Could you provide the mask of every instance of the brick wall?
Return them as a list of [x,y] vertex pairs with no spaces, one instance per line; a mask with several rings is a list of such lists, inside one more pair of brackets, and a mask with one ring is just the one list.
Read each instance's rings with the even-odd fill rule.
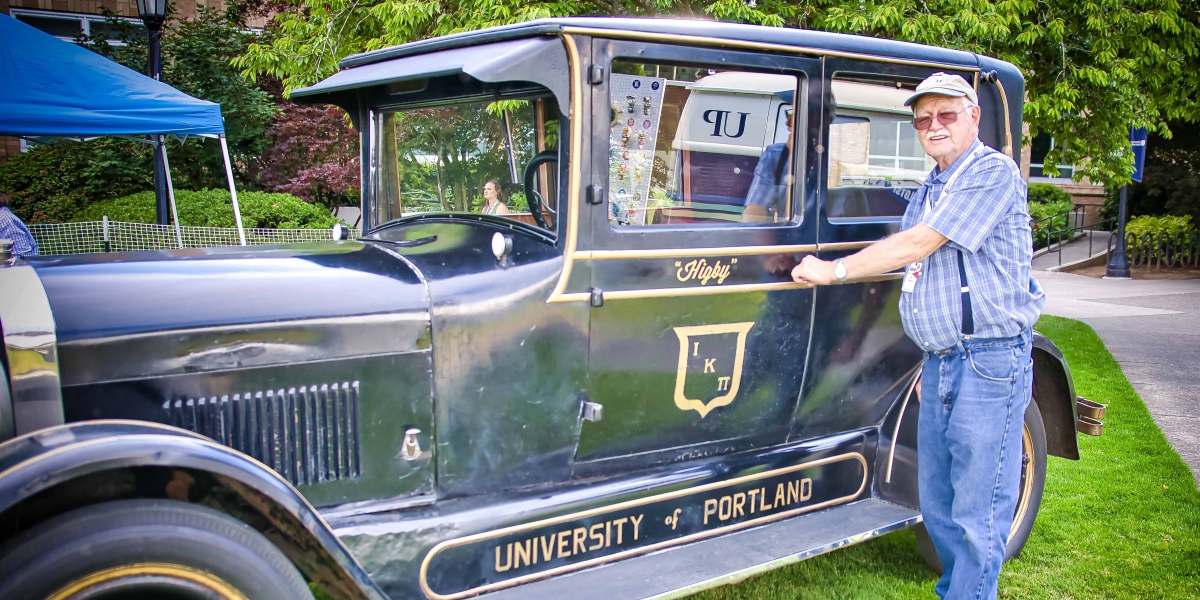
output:
[[[137,17],[138,13],[135,0],[0,0],[0,12],[9,14],[9,8],[21,8],[89,14],[100,14],[100,7],[105,7],[121,16]],[[198,7],[206,6],[219,9],[224,7],[224,0],[175,0],[171,2],[177,18],[187,19],[194,18]]]

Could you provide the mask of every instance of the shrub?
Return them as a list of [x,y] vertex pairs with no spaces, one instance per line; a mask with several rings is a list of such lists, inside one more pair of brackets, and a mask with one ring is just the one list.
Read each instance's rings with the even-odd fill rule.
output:
[[[238,193],[239,205],[244,227],[251,228],[304,229],[318,229],[332,227],[338,220],[320,207],[305,202],[294,195],[248,191]],[[236,227],[229,192],[225,190],[179,191],[174,192],[181,226]],[[99,221],[105,216],[114,221],[155,223],[155,198],[153,192],[142,192],[93,204],[74,215],[73,221]]]
[[1069,194],[1063,190],[1050,184],[1036,184],[1029,185],[1029,210],[1033,225],[1034,249],[1049,245],[1049,233],[1063,229],[1068,226],[1068,218],[1067,214],[1074,206]]
[[111,138],[105,138],[84,142],[67,142],[37,146],[29,151],[13,156],[0,167],[0,192],[8,193],[12,197],[11,209],[27,223],[50,223],[67,221],[89,203],[126,195],[152,188],[153,176],[150,146],[133,141]]
[[1126,225],[1126,234],[1135,236],[1139,240],[1146,234],[1151,234],[1156,238],[1160,232],[1172,236],[1178,234],[1189,234],[1196,231],[1190,216],[1150,216],[1145,215],[1131,218]]
[[1044,204],[1068,202],[1072,202],[1070,194],[1064,190],[1054,185],[1045,183],[1033,183],[1028,186],[1028,200],[1031,205],[1035,203]]

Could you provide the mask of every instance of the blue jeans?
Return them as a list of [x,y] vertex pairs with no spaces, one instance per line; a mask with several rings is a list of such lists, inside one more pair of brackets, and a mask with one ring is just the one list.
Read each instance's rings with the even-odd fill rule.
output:
[[1016,507],[1022,460],[1023,417],[1032,395],[1032,335],[1028,329],[1020,336],[1001,339],[972,339],[939,353],[927,353],[922,373],[918,435],[918,471],[920,502],[925,524],[945,571],[934,589],[940,598],[984,600],[996,599],[999,572],[1004,560],[1006,546]]

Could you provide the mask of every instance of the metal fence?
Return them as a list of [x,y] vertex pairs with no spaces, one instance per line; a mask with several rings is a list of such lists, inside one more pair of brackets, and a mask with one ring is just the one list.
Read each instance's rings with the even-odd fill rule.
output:
[[1127,236],[1126,254],[1131,267],[1200,267],[1200,232],[1170,234],[1160,232],[1156,233],[1146,233],[1139,237],[1132,234]]
[[[40,255],[53,255],[138,250],[155,250],[181,248],[198,248],[239,245],[238,231],[234,228],[159,225],[105,220],[101,221],[51,224],[32,224],[28,226],[38,244]],[[247,245],[292,243],[330,240],[329,229],[282,229],[246,228],[245,233]]]

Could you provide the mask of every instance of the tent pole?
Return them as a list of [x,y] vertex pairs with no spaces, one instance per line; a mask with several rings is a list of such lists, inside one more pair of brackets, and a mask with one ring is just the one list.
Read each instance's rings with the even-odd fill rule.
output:
[[159,146],[159,150],[162,154],[162,159],[164,167],[167,191],[174,224],[178,247],[183,249],[181,230],[173,188],[173,184],[169,168],[169,162],[165,142],[162,136],[157,136],[160,142]]
[[224,135],[218,135],[223,155],[228,184],[231,196],[240,243],[243,246],[247,245],[238,203],[231,165],[231,162],[226,139]]

